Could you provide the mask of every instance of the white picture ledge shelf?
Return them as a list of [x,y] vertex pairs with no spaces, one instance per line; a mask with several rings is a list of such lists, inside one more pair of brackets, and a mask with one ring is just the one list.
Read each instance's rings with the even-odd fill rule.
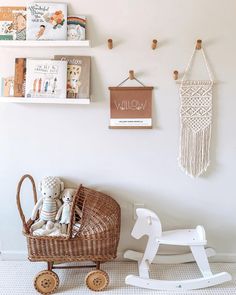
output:
[[91,43],[90,40],[86,40],[80,41],[81,40],[76,41],[64,40],[45,40],[37,41],[31,40],[22,41],[16,40],[18,41],[12,40],[0,40],[0,47],[82,47],[87,48],[91,47]]
[[31,104],[62,104],[69,105],[67,104],[73,105],[86,104],[90,104],[90,99],[88,98],[71,99],[43,98],[35,98],[7,97],[0,97],[0,103],[12,103]]

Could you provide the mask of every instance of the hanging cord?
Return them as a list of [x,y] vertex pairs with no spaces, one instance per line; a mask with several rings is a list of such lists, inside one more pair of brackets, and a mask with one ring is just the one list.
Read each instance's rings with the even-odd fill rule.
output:
[[201,51],[202,49],[202,54],[204,59],[207,71],[210,79],[213,84],[214,80],[214,77],[212,72],[207,61],[204,49],[202,47]]
[[[129,80],[131,78],[127,77],[126,79],[121,82],[121,83],[116,86],[119,87]],[[135,77],[132,79],[135,80],[144,87],[145,87],[145,85]]]
[[[207,70],[210,80],[213,83],[214,82],[213,75],[211,71],[208,63],[206,57],[203,47],[200,50],[202,54],[204,60],[205,66]],[[185,82],[185,79],[191,67],[193,60],[194,56],[196,53],[197,49],[195,47],[189,61],[184,73],[183,78],[182,77],[181,84],[184,80]]]

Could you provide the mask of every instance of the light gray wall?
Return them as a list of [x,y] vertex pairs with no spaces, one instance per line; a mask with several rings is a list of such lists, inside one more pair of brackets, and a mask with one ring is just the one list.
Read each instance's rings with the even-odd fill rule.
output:
[[[31,173],[37,182],[45,175],[59,175],[69,184],[83,184],[109,193],[117,199],[122,208],[122,225],[120,252],[129,247],[140,249],[141,245],[130,238],[130,233],[133,223],[133,214],[132,203],[137,202],[157,211],[165,229],[195,226],[200,223],[205,226],[209,244],[221,253],[235,254],[236,240],[235,236],[236,224],[235,184],[236,148],[235,130],[236,124],[235,110],[236,106],[235,90],[236,54],[236,2],[232,0],[187,0],[128,0],[113,1],[103,0],[70,0],[69,10],[75,14],[84,14],[88,16],[88,36],[92,41],[92,49],[62,48],[23,49],[15,48],[0,50],[0,73],[5,76],[14,74],[14,57],[52,57],[56,54],[92,55],[92,91],[94,99],[93,104],[86,106],[33,105],[0,104],[0,183],[1,187],[0,232],[1,249],[6,253],[17,253],[26,249],[25,240],[21,233],[21,225],[16,208],[15,197],[17,181],[23,173]],[[218,82],[214,90],[214,121],[211,151],[211,164],[204,176],[194,180],[184,174],[178,166],[177,162],[179,139],[179,108],[178,87],[172,79],[172,71],[176,69],[183,72],[198,37],[203,39],[209,61]],[[147,85],[155,86],[153,110],[154,122],[154,130],[109,130],[109,86],[115,86],[127,76],[130,69],[134,70],[140,80]],[[32,208],[31,190],[28,186],[24,191],[24,205],[28,216]],[[160,43],[158,50],[152,51],[150,47],[152,38],[157,38]],[[107,50],[107,38],[114,38],[114,50]],[[7,5],[24,5],[24,1],[9,0]],[[2,0],[1,5],[7,4]]]

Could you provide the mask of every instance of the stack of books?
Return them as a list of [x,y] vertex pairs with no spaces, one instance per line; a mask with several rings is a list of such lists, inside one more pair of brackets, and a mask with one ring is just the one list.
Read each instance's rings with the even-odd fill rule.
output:
[[85,40],[86,36],[86,16],[67,16],[67,3],[32,2],[28,4],[27,7],[0,7],[0,40]]
[[55,56],[53,60],[46,59],[16,58],[15,61],[15,75],[16,76],[2,79],[2,96],[9,96],[31,98],[59,98],[63,99],[68,98],[74,99],[85,98],[90,98],[90,70],[91,58],[88,56]]

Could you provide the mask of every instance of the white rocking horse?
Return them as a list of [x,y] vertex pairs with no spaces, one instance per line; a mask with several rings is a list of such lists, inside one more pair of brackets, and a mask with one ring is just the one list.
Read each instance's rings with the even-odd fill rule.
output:
[[[139,239],[144,235],[148,235],[148,242],[144,254],[134,251],[129,250],[125,252],[124,257],[133,260],[138,261],[139,276],[132,275],[128,275],[125,280],[126,284],[148,289],[163,290],[187,290],[200,289],[224,283],[231,280],[232,278],[230,274],[226,272],[216,274],[212,274],[207,257],[213,256],[215,253],[213,249],[209,248],[205,250],[204,246],[207,243],[205,235],[205,229],[201,226],[197,226],[196,229],[191,229],[177,230],[162,232],[162,228],[161,223],[157,215],[153,211],[139,207],[136,211],[138,217],[131,234],[134,238]],[[151,279],[149,277],[150,263],[183,263],[195,260],[203,276],[203,277],[197,279],[185,280],[170,281]],[[160,244],[165,245],[189,246],[191,250],[192,254],[176,255],[156,255]]]

